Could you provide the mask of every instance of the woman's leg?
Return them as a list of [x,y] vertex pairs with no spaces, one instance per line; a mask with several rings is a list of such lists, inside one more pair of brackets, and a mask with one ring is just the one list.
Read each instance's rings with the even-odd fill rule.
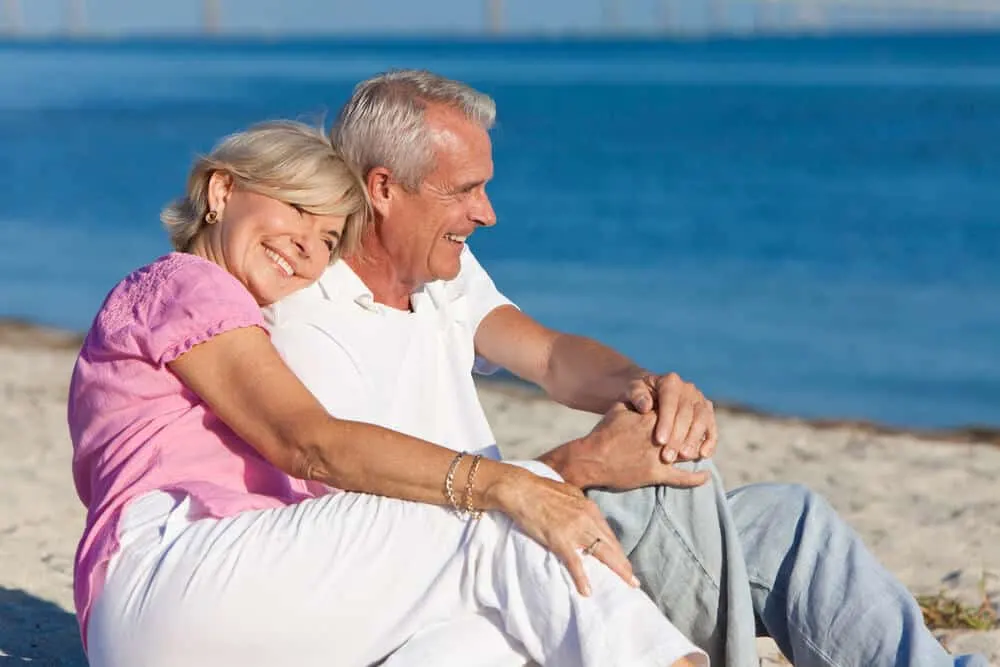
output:
[[298,667],[371,664],[384,657],[423,627],[465,612],[495,611],[507,633],[518,640],[534,659],[546,665],[668,665],[693,652],[693,647],[669,624],[642,593],[629,587],[596,559],[585,559],[594,596],[579,597],[566,570],[553,555],[512,527],[507,518],[493,514],[469,523],[442,508],[365,495],[340,493],[281,509],[251,512],[220,520],[204,519],[187,524],[174,536],[168,523],[159,549],[151,556],[121,557],[91,617],[90,647],[93,667],[199,666],[294,664]]

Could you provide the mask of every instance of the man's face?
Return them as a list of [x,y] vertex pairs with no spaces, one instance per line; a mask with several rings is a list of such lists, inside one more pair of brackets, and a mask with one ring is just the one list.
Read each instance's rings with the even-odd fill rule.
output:
[[397,183],[392,184],[393,196],[383,215],[380,234],[399,278],[414,285],[456,278],[460,268],[460,255],[467,239],[478,227],[495,225],[495,214],[485,189],[493,174],[491,143],[487,131],[464,117],[459,111],[439,105],[430,105],[425,111],[425,121],[434,155],[433,168],[415,192],[408,191]]

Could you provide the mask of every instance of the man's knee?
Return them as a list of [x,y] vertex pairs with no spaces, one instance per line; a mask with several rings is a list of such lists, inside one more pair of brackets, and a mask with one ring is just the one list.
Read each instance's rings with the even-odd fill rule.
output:
[[793,483],[757,483],[738,488],[726,494],[732,506],[745,507],[767,517],[783,517],[796,519],[810,515],[823,515],[833,511],[823,496],[804,485]]
[[732,514],[749,560],[753,560],[753,553],[761,551],[783,552],[803,543],[816,541],[822,534],[828,534],[842,524],[836,512],[822,495],[801,484],[777,483],[761,483],[738,488],[728,494]]

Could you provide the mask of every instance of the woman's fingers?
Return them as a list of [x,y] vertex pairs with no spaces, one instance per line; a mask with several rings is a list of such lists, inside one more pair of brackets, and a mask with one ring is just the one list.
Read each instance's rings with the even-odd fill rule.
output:
[[584,596],[590,596],[591,592],[589,581],[584,568],[582,559],[576,550],[570,550],[562,559],[570,574],[579,593]]
[[580,594],[589,597],[591,589],[583,559],[592,555],[632,586],[638,586],[632,567],[613,531],[595,503],[584,496],[581,491],[572,485],[539,478],[532,480],[532,487],[542,493],[523,505],[514,514],[521,529],[551,551],[563,562]]
[[589,549],[589,555],[599,560],[631,586],[636,587],[640,584],[633,573],[631,564],[616,540],[610,542],[602,539]]
[[638,586],[639,583],[634,574],[632,566],[615,534],[595,503],[589,500],[590,506],[590,512],[599,530],[600,541],[589,548],[590,554],[599,559],[627,583],[632,586]]
[[595,503],[587,499],[585,511],[590,520],[590,525],[585,528],[585,535],[580,553],[584,557],[593,557],[600,561],[631,586],[638,586],[632,567],[617,538]]
[[[571,549],[564,555],[558,554],[564,562],[578,590],[582,595],[587,596],[591,595],[591,590],[583,559],[592,557],[598,560],[619,576],[630,586],[638,587],[639,583],[634,575],[631,564],[614,535],[609,533],[593,538],[582,548]],[[600,530],[600,526],[594,526],[596,532],[605,532]]]

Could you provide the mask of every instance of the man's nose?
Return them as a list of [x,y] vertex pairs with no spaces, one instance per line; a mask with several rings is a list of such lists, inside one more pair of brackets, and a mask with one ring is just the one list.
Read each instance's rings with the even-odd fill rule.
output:
[[484,191],[479,194],[473,207],[472,216],[477,225],[487,227],[491,227],[495,225],[497,221],[495,212],[491,202],[487,194]]

